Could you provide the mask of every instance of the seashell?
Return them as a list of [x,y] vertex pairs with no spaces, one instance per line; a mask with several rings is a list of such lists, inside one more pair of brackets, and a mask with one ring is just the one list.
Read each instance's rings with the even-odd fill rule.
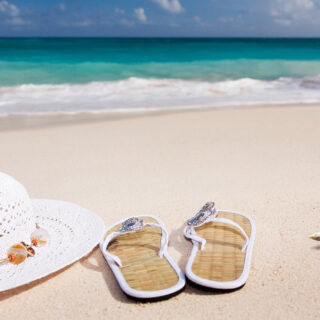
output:
[[314,239],[312,240],[320,241],[320,232],[316,232],[318,233],[315,233],[309,236],[309,238]]

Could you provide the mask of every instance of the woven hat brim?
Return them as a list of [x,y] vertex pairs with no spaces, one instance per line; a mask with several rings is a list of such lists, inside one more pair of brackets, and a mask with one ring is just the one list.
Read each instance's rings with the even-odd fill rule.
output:
[[48,231],[50,236],[50,240],[49,244],[43,247],[35,249],[36,253],[34,257],[29,257],[22,263],[18,265],[14,265],[10,263],[0,265],[0,292],[21,286],[36,280],[40,279],[60,270],[73,263],[85,256],[93,250],[103,237],[105,227],[103,222],[100,217],[89,211],[75,204],[62,201],[42,199],[31,199],[35,222]]

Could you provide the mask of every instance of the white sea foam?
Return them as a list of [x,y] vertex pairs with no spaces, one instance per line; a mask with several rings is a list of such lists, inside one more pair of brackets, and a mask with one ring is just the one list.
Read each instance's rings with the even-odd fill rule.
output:
[[99,82],[93,82],[86,84],[37,85],[29,84],[12,87],[0,87],[0,114],[55,113],[117,111],[127,111],[170,108],[190,108],[234,106],[264,104],[309,103],[320,102],[320,76],[309,78],[281,78],[269,81],[246,78],[235,80],[229,80],[217,82],[191,81],[172,79],[153,79],[131,78],[119,81]]

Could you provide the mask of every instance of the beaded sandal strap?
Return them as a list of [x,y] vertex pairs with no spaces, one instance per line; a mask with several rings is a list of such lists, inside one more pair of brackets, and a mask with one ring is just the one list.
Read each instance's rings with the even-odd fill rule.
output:
[[162,233],[160,248],[158,255],[162,259],[164,251],[167,247],[168,243],[168,236],[166,231],[161,225],[154,223],[145,223],[143,220],[136,217],[132,217],[124,221],[121,226],[118,230],[113,232],[107,236],[103,243],[103,253],[106,258],[107,259],[112,261],[122,268],[121,260],[116,256],[111,254],[108,250],[108,246],[111,241],[120,235],[131,233],[138,231],[142,229],[147,226],[156,228],[161,229]]
[[238,229],[244,237],[245,241],[241,250],[243,252],[246,248],[249,242],[249,238],[241,226],[229,219],[223,218],[218,218],[217,215],[218,213],[215,207],[215,202],[207,202],[198,213],[188,220],[187,225],[184,229],[184,234],[186,238],[190,239],[194,242],[201,244],[200,251],[204,249],[206,243],[205,239],[197,235],[196,231],[195,231],[194,227],[198,227],[206,223],[211,222],[219,222],[231,225]]

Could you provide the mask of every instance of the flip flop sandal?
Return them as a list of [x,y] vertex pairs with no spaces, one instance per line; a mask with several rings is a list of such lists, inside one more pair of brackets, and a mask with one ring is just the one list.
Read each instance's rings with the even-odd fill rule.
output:
[[199,285],[210,288],[219,289],[235,289],[244,285],[249,275],[252,252],[255,236],[255,226],[253,220],[245,214],[237,212],[223,210],[217,211],[213,202],[208,202],[195,216],[188,220],[187,225],[184,230],[184,234],[186,238],[192,240],[193,246],[191,253],[186,266],[186,275],[189,280]]
[[162,298],[171,296],[180,291],[185,287],[185,277],[182,271],[167,253],[168,236],[163,223],[156,217],[145,215],[126,219],[111,226],[106,231],[106,237],[100,242],[100,248],[106,260],[114,274],[121,288],[125,294],[136,299],[149,300]]

